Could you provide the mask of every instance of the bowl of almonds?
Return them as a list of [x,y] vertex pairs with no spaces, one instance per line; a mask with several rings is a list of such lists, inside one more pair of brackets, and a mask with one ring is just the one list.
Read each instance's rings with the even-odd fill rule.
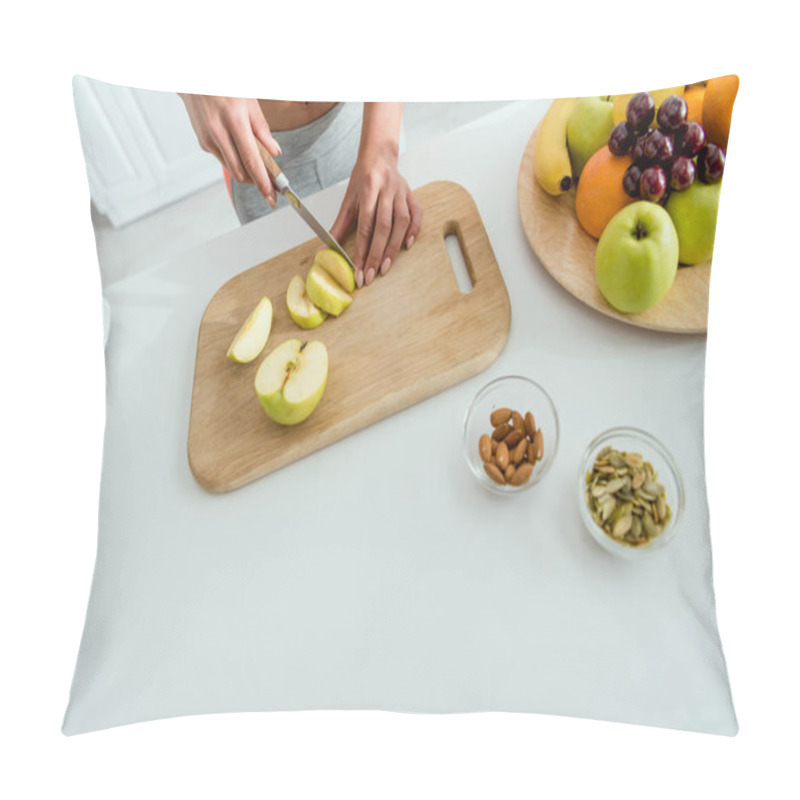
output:
[[538,383],[521,376],[506,376],[492,381],[480,390],[468,408],[464,423],[464,455],[472,472],[483,486],[498,493],[508,494],[523,491],[536,485],[547,473],[557,451],[559,435],[559,425],[555,407],[549,395]]
[[645,431],[628,427],[619,427],[608,430],[594,439],[586,449],[579,476],[579,505],[584,523],[596,541],[607,550],[624,557],[632,558],[661,549],[673,541],[684,504],[684,488],[676,462],[664,445]]

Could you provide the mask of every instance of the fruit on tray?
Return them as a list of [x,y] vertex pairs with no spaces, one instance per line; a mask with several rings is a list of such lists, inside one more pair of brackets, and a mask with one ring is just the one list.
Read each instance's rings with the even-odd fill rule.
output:
[[571,162],[573,179],[578,180],[585,165],[592,155],[607,144],[611,131],[614,126],[612,97],[608,96],[601,97],[584,97],[579,99],[571,112],[567,126],[567,144]]
[[348,263],[339,253],[329,248],[326,248],[316,252],[313,263],[319,266],[324,270],[347,292],[353,292],[355,288],[355,279],[353,270]]
[[352,304],[352,296],[346,291],[341,286],[329,273],[318,264],[313,263],[306,278],[306,291],[311,302],[323,311],[334,316],[338,316]]
[[696,181],[685,191],[672,193],[666,204],[666,210],[671,218],[679,239],[679,260],[682,264],[693,265],[711,258],[714,244],[721,185],[718,183],[708,184]]
[[584,168],[581,179],[578,184],[575,197],[575,212],[582,227],[591,236],[598,239],[611,218],[621,209],[634,201],[624,190],[622,183],[625,174],[632,161],[631,156],[615,156],[606,145],[595,153],[589,160]]
[[[627,120],[626,112],[629,101],[633,98],[635,94],[616,95],[614,98],[613,109],[613,119],[615,124]],[[652,91],[648,93],[653,98],[655,110],[657,109],[663,100],[672,95],[682,95],[684,90],[684,86],[679,86],[658,90]]]
[[227,351],[227,358],[236,363],[249,363],[259,356],[266,344],[271,330],[273,314],[273,309],[270,299],[263,296],[236,334]]
[[595,275],[600,292],[614,308],[624,313],[638,313],[646,310],[660,301],[670,288],[676,276],[679,258],[678,234],[670,216],[665,209],[656,203],[638,200],[619,211],[607,224],[598,242],[595,255]]
[[569,190],[573,184],[571,160],[567,143],[567,127],[570,116],[577,102],[578,98],[560,98],[553,101],[546,112],[541,122],[534,147],[533,158],[534,175],[540,186],[550,195],[557,196]]
[[287,307],[292,320],[303,329],[313,329],[320,325],[328,315],[312,303],[306,292],[306,283],[300,275],[295,275],[290,282],[286,295]]
[[297,339],[289,339],[278,346],[267,356],[259,367],[255,379],[255,391],[263,409],[270,418],[281,425],[295,425],[306,419],[316,408],[324,392],[328,373],[328,354],[325,345],[319,341],[304,343]]
[[[603,97],[570,98],[553,101],[540,126],[533,150],[534,172],[540,187],[557,198],[575,185],[574,212],[584,232],[598,240],[595,265],[598,287],[611,305],[624,313],[637,313],[653,306],[668,290],[674,280],[678,263],[689,266],[710,259],[713,246],[719,197],[719,184],[724,174],[732,107],[738,88],[736,75],[655,91]],[[624,236],[619,220],[606,237],[609,226],[624,211],[628,211],[627,223],[635,223]],[[600,131],[608,130],[605,146],[598,146]],[[641,202],[670,213],[647,212]]]
[[702,112],[702,125],[705,130],[709,141],[720,146],[723,150],[727,150],[732,114],[733,105],[738,91],[739,79],[735,74],[712,79],[707,82],[704,93]]

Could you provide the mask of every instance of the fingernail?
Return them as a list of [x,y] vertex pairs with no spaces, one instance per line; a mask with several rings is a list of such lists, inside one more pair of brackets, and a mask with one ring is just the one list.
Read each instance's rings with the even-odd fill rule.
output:
[[272,140],[277,151],[279,155],[282,154],[282,150],[278,142],[273,137]]
[[375,277],[375,271],[373,268],[369,268],[366,273],[365,280],[367,285],[371,284]]
[[391,266],[391,260],[387,257],[382,263],[380,269],[380,274],[385,275],[389,270]]
[[355,275],[355,279],[357,287],[360,288],[364,285],[364,274],[363,270],[357,270]]
[[414,243],[415,239],[413,235],[408,238],[406,247],[408,248],[406,249],[410,249]]
[[267,201],[270,206],[273,210],[276,208],[276,201],[274,197],[270,195],[267,199]]

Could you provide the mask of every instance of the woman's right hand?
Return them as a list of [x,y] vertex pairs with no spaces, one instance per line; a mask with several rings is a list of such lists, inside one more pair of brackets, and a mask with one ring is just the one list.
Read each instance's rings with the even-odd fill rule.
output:
[[201,148],[215,156],[238,182],[255,185],[274,210],[276,203],[276,193],[256,144],[257,139],[275,158],[281,151],[277,141],[272,137],[270,128],[256,99],[186,94],[180,93]]

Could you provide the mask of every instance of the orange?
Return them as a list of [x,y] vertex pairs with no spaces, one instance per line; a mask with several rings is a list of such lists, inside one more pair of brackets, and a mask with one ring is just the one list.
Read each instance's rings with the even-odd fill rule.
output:
[[634,200],[624,190],[622,185],[623,177],[632,160],[629,155],[615,156],[606,145],[599,150],[589,159],[580,176],[575,197],[575,210],[579,222],[586,232],[597,240],[609,221],[617,212]]
[[687,88],[684,94],[684,98],[687,104],[688,110],[687,121],[694,121],[702,126],[703,122],[702,113],[705,90],[705,84],[695,84]]
[[703,103],[703,125],[708,141],[727,149],[733,106],[739,86],[739,78],[735,74],[716,78],[707,81]]

